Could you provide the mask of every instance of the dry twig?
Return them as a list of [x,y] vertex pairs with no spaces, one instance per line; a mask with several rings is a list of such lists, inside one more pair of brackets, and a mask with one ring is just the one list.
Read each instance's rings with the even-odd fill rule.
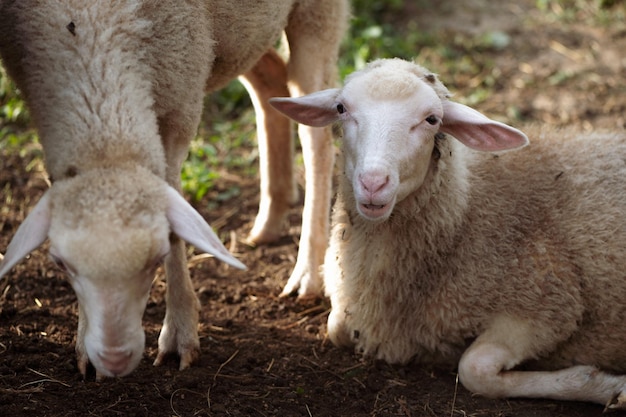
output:
[[19,390],[26,386],[41,383],[48,382],[52,382],[57,383],[69,388],[72,386],[59,380],[53,378],[47,375],[35,370],[31,368],[26,368],[30,371],[36,374],[45,378],[40,380],[32,381],[28,383],[23,384],[17,389]]
[[451,410],[451,417],[454,415],[456,399],[457,398],[458,386],[459,378],[457,372],[455,380],[455,385],[453,398]]
[[226,361],[219,366],[217,371],[216,372],[213,377],[213,383],[209,387],[207,391],[207,403],[210,411],[211,407],[211,402],[210,398],[211,388],[216,385],[217,378],[223,368],[234,359],[239,352],[239,350],[236,350]]

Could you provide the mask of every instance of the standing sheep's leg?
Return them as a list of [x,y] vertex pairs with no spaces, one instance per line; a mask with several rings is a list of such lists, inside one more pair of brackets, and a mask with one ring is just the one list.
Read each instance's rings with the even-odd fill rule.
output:
[[177,353],[180,357],[180,371],[187,368],[199,357],[200,349],[197,326],[199,321],[199,313],[200,305],[194,291],[187,267],[184,242],[172,234],[170,239],[171,249],[165,260],[165,265],[167,285],[166,300],[166,314],[158,341],[158,353],[154,365],[159,366],[168,354]]
[[294,269],[283,290],[281,295],[286,296],[298,292],[300,297],[322,295],[322,280],[319,269],[323,262],[328,237],[332,171],[334,162],[333,146],[330,133],[327,129],[307,127],[301,125],[298,130],[302,148],[305,171],[306,188],[302,218],[302,226],[297,260]]
[[291,122],[268,103],[269,97],[288,96],[286,66],[281,58],[275,51],[271,50],[263,56],[253,69],[243,75],[240,79],[249,93],[255,109],[257,124],[257,136],[260,159],[260,197],[259,210],[249,237],[249,241],[256,244],[269,242],[278,239],[281,235],[286,214],[291,205],[295,203],[297,196],[293,173],[293,140],[291,134]]
[[[328,239],[330,204],[332,184],[332,172],[334,164],[334,150],[330,128],[316,128],[300,125],[298,131],[302,148],[305,171],[305,195],[299,251],[295,267],[282,293],[283,297],[298,291],[299,297],[321,295],[323,283],[320,274]],[[334,86],[336,79],[338,50],[346,25],[348,13],[348,2],[334,0],[303,3],[293,12],[286,30],[290,48],[290,57],[288,67],[289,88],[291,96],[295,97],[308,94]]]
[[[158,341],[158,353],[153,365],[161,365],[168,354],[175,353],[180,357],[180,370],[187,368],[197,359],[200,353],[200,347],[198,335],[198,328],[200,304],[193,287],[188,269],[184,242],[175,235],[170,234],[170,252],[165,259],[166,285],[166,313]],[[180,192],[180,175],[182,163],[187,155],[188,138],[192,138],[200,118],[186,119],[191,115],[199,115],[201,111],[201,95],[197,101],[197,111],[188,111],[184,113],[173,111],[159,121],[160,132],[166,153],[167,163],[166,179],[169,184]]]
[[544,347],[540,345],[543,337],[537,334],[535,326],[531,323],[510,319],[501,319],[477,338],[475,342],[464,353],[459,364],[459,377],[462,383],[468,390],[487,397],[498,398],[510,397],[547,398],[558,400],[589,401],[603,404],[611,408],[626,408],[626,377],[607,374],[592,366],[576,366],[556,371],[510,371],[517,365],[533,357]]

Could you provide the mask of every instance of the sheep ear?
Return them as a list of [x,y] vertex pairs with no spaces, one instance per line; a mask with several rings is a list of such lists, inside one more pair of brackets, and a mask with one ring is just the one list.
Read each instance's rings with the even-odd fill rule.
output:
[[245,265],[238,260],[227,250],[209,225],[195,209],[171,186],[167,186],[167,206],[166,215],[172,231],[179,237],[199,249],[205,252],[213,255],[220,260],[240,269],[245,270]]
[[336,103],[335,101],[340,90],[335,88],[324,90],[300,97],[296,98],[283,97],[277,98],[272,98],[268,101],[272,106],[290,118],[301,124],[317,127],[322,127],[331,124],[339,119],[339,114],[335,107]]
[[505,124],[490,119],[479,112],[465,105],[447,100],[443,102],[443,108],[444,116],[441,131],[450,134],[470,148],[482,151],[499,151],[517,148],[527,145],[529,142],[527,136],[522,132]]
[[47,238],[50,226],[51,218],[50,198],[48,189],[20,226],[10,243],[4,256],[0,264],[0,277],[4,276],[14,266],[22,259],[32,251],[41,245]]

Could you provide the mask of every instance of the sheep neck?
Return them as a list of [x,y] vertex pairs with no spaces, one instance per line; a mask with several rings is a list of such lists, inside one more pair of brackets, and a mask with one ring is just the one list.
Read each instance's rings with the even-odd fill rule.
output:
[[[366,235],[377,236],[389,234],[395,241],[406,239],[406,244],[418,248],[428,248],[428,251],[416,250],[415,256],[421,256],[422,252],[440,251],[444,248],[451,248],[455,243],[459,226],[465,220],[468,207],[469,184],[467,163],[470,155],[463,145],[452,138],[438,133],[435,147],[429,162],[430,166],[424,182],[404,199],[397,203],[389,219],[383,222],[377,223],[360,219],[354,208],[356,204],[351,184],[347,181],[343,181],[340,188],[338,200],[343,200],[352,224],[357,225]],[[416,233],[407,233],[408,229]]]

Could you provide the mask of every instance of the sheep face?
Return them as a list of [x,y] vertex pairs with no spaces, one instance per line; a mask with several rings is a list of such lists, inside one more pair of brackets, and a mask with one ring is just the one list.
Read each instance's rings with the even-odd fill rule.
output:
[[48,234],[51,258],[65,270],[79,302],[80,314],[77,350],[93,364],[99,374],[106,376],[122,376],[131,372],[138,364],[143,354],[145,337],[142,327],[142,317],[156,268],[169,252],[169,230],[162,187],[157,180],[152,183],[136,178],[126,187],[121,186],[123,175],[103,176],[100,172],[56,182],[50,191],[50,226]]
[[169,252],[169,230],[164,204],[158,204],[157,191],[137,190],[134,196],[121,199],[112,195],[106,183],[84,185],[84,181],[61,181],[55,188],[51,201],[51,220],[48,235],[50,242],[50,257],[65,270],[78,299],[80,314],[77,348],[79,356],[85,355],[101,376],[123,376],[135,369],[143,354],[145,339],[141,321],[156,268]]
[[342,142],[346,176],[353,188],[357,210],[362,217],[371,221],[382,221],[388,218],[395,205],[421,184],[427,173],[434,144],[434,138],[440,127],[443,115],[442,102],[434,89],[413,72],[403,71],[389,72],[383,67],[363,72],[360,77],[351,76],[342,90],[335,89],[327,90],[296,99],[271,99],[273,105],[300,123],[320,126],[334,122],[340,122],[343,128]]
[[77,347],[79,355],[86,355],[99,374],[105,376],[123,376],[135,369],[143,355],[145,338],[142,326],[142,317],[156,268],[169,251],[169,229],[160,226],[166,223],[163,215],[145,216],[145,229],[139,224],[129,227],[117,227],[104,224],[95,227],[67,230],[62,227],[68,213],[57,216],[54,212],[49,237],[51,242],[50,255],[54,261],[64,269],[76,294],[81,312]]
[[352,187],[359,214],[367,220],[382,221],[389,217],[395,204],[421,185],[427,173],[434,144],[434,138],[439,129],[443,115],[442,104],[435,92],[424,82],[411,74],[386,74],[373,71],[348,83],[337,98],[339,118],[343,127],[343,146],[345,175]]

